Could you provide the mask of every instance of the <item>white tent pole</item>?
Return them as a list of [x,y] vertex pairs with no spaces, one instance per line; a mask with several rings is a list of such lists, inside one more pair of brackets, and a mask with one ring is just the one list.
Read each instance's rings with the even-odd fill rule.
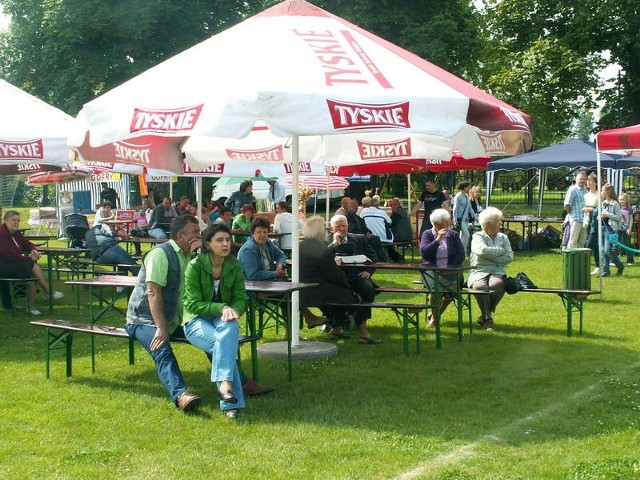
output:
[[202,200],[203,202],[202,193],[202,177],[198,175],[195,179],[195,188],[197,209],[196,210],[196,217],[202,222]]
[[[292,264],[291,269],[293,282],[299,282],[299,227],[298,220],[299,194],[298,190],[299,180],[299,137],[295,135],[292,139],[292,207],[294,218],[292,225],[292,249],[291,253],[292,257]],[[292,347],[299,347],[300,343],[299,334],[299,292],[295,291],[292,295],[291,312],[291,343]]]
[[486,187],[485,204],[485,208],[487,208],[488,207],[490,202],[494,179],[495,172],[491,171],[487,171],[486,174]]
[[325,220],[328,225],[329,220],[330,206],[330,191],[329,187],[330,183],[330,174],[328,169],[326,169],[326,174],[327,188],[325,192]]
[[411,194],[412,196],[411,187],[411,173],[407,174],[407,212],[411,212]]
[[547,180],[547,169],[538,169],[539,181],[539,194],[538,217],[542,217],[542,210],[544,195],[544,190]]
[[[602,186],[601,171],[601,154],[598,148],[598,141],[596,136],[597,170],[597,187],[598,225],[598,249],[599,261],[601,272],[603,267],[603,234],[602,211],[602,199],[600,194]],[[598,275],[599,282],[600,298],[603,298],[603,279],[602,274]]]

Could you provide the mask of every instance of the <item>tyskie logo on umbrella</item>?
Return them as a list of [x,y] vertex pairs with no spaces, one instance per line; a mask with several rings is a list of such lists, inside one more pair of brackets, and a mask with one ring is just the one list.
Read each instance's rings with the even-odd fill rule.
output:
[[176,109],[165,109],[159,110],[135,108],[130,127],[130,133],[150,132],[157,133],[179,133],[191,131],[195,126],[198,120],[204,104]]
[[507,149],[501,134],[500,133],[492,134],[487,134],[477,133],[478,137],[482,143],[482,144],[487,155],[505,153]]
[[183,173],[187,174],[202,175],[224,175],[225,165],[223,164],[214,164],[207,167],[201,170],[193,170],[187,163],[183,163]]
[[409,102],[404,102],[385,104],[366,104],[347,102],[343,102],[327,99],[327,103],[335,130],[344,130],[388,128],[399,128],[406,129],[410,128],[409,115]]
[[117,142],[113,144],[115,157],[118,161],[135,163],[147,165],[151,163],[151,145],[143,145],[131,144],[123,142]]
[[236,160],[263,161],[284,161],[284,154],[282,145],[275,145],[277,146],[254,150],[248,150],[226,149],[226,154],[229,159]]
[[[299,165],[299,172],[302,173],[310,173],[312,172],[312,168],[310,163],[308,162],[300,162]],[[292,164],[288,163],[284,163],[286,164],[283,164],[284,168],[286,174],[292,174],[293,172]]]
[[393,142],[377,143],[371,142],[357,141],[358,149],[361,160],[390,159],[397,159],[412,158],[410,137]]
[[40,160],[44,158],[44,148],[42,139],[36,139],[22,142],[12,141],[6,141],[0,140],[0,158],[14,160]]

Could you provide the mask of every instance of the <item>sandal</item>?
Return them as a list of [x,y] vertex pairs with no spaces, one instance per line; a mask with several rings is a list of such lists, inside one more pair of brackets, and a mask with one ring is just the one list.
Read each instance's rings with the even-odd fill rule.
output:
[[323,325],[329,322],[329,320],[326,316],[322,316],[315,319],[312,321],[306,321],[306,325],[308,329],[315,328],[315,327]]
[[364,338],[366,337],[360,337],[359,339],[359,343],[363,344],[372,345],[376,345],[381,344],[384,342],[382,340],[371,338],[373,337]]

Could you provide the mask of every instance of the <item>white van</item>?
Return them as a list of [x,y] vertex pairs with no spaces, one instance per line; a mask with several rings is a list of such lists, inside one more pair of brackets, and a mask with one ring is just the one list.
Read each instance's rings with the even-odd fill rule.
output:
[[[221,185],[213,185],[211,200],[224,202],[232,193],[238,190],[241,182],[233,183],[229,182]],[[264,181],[253,181],[253,194],[258,202],[268,200],[269,194],[269,184]],[[332,204],[338,204],[344,195],[344,189],[331,190],[330,198]],[[318,190],[318,205],[324,205],[326,194],[325,190]],[[292,190],[291,186],[285,186],[286,203],[290,204],[291,200]],[[315,201],[314,195],[307,200],[307,206],[313,206]]]

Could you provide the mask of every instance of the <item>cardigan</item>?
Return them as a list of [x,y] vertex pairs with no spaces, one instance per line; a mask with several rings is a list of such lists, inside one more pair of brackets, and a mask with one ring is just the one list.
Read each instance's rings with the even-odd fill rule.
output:
[[244,275],[241,265],[235,257],[227,256],[222,265],[220,288],[220,293],[223,303],[212,302],[214,291],[214,281],[209,253],[203,253],[194,258],[188,265],[185,272],[185,283],[182,297],[183,309],[183,324],[199,316],[213,316],[220,315],[224,306],[228,305],[241,315],[247,310],[247,299],[244,281]]

